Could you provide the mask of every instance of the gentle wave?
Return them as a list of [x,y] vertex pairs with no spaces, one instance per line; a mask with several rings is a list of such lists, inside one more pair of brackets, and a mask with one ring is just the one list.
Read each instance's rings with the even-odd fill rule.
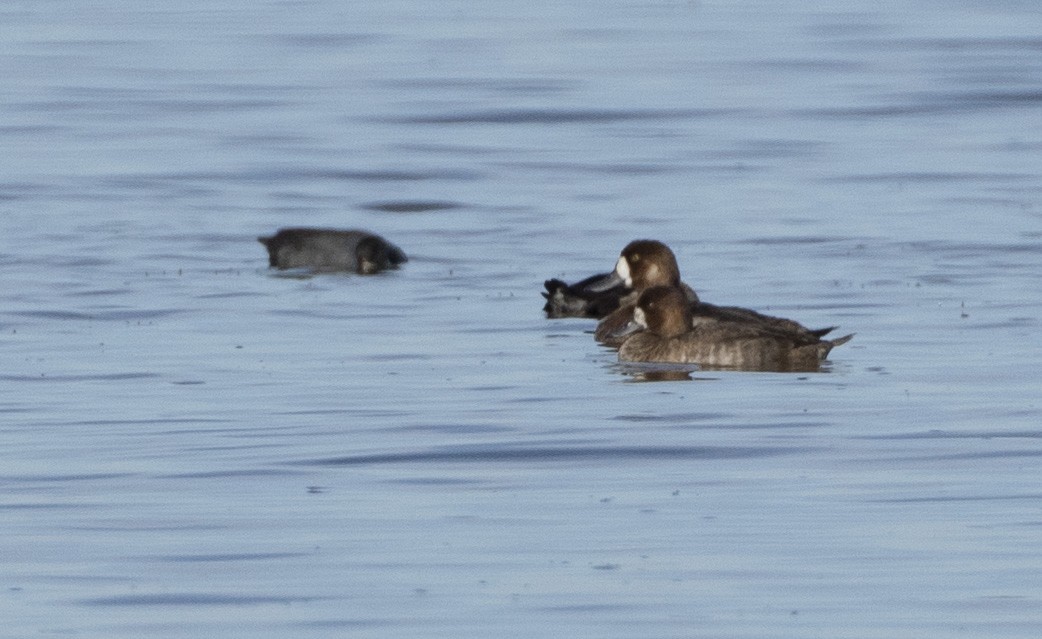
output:
[[382,118],[376,121],[403,124],[552,124],[593,123],[611,123],[631,121],[661,121],[728,116],[734,114],[734,110],[724,109],[581,109],[494,109],[482,111],[444,113],[435,115],[401,116]]
[[462,446],[411,452],[356,455],[300,461],[295,463],[299,465],[320,466],[349,466],[428,462],[455,462],[482,463],[495,462],[568,461],[669,460],[713,460],[758,458],[805,452],[810,449],[791,447],[692,446],[630,446],[608,447],[603,446],[559,447],[469,446]]
[[93,606],[234,606],[275,604],[286,605],[297,603],[307,603],[330,599],[326,597],[315,597],[230,595],[207,593],[175,593],[171,594],[152,594],[115,596],[81,600],[80,603]]

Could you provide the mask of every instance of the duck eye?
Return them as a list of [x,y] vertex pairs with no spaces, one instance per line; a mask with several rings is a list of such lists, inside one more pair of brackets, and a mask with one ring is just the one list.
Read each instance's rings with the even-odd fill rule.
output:
[[640,254],[635,253],[630,257],[630,261],[634,262],[638,262],[640,259]]

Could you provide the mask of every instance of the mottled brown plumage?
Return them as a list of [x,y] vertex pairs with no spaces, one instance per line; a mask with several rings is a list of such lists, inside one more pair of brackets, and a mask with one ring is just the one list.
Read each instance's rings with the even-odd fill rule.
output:
[[[805,344],[815,343],[834,328],[809,329],[792,320],[765,315],[750,309],[733,306],[719,306],[700,301],[692,289],[681,282],[679,268],[674,254],[668,246],[655,240],[636,240],[625,247],[618,261],[615,273],[617,278],[628,285],[638,294],[654,286],[679,286],[685,293],[689,301],[693,325],[717,322],[725,322],[754,325],[764,333],[774,333],[781,337]],[[598,341],[611,346],[620,346],[621,340],[615,334],[631,320],[636,300],[631,303],[622,305],[615,311],[600,321],[594,335]]]
[[619,361],[697,364],[701,367],[759,371],[817,371],[832,348],[851,340],[852,334],[833,340],[816,338],[812,341],[794,338],[792,334],[780,333],[758,323],[722,320],[695,322],[691,314],[691,306],[682,290],[675,287],[651,287],[642,293],[635,308],[633,321],[638,331],[626,337],[619,350]]

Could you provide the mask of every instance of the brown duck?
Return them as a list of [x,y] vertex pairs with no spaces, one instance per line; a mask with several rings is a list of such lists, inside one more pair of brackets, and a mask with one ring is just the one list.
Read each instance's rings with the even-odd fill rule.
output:
[[696,322],[691,315],[691,305],[678,287],[651,287],[642,293],[634,310],[632,324],[622,332],[628,334],[619,350],[619,360],[630,362],[685,363],[706,367],[752,371],[801,372],[817,371],[832,349],[850,340],[853,334],[832,340],[824,340],[817,336],[801,337],[800,333],[775,331],[757,323],[723,320]]
[[762,332],[773,332],[781,336],[801,342],[816,341],[835,328],[809,329],[793,320],[766,315],[750,309],[736,306],[719,306],[701,301],[692,289],[681,282],[679,268],[673,251],[664,243],[654,240],[636,240],[626,246],[618,259],[615,270],[599,286],[611,286],[620,283],[629,287],[635,292],[629,301],[601,320],[594,334],[598,341],[611,346],[620,346],[621,340],[615,334],[632,320],[637,295],[654,286],[680,287],[689,302],[692,325],[723,321],[754,326]]

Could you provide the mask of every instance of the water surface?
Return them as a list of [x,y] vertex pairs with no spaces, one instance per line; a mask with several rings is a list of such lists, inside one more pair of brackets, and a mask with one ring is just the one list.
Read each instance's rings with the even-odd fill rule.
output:
[[[0,636],[453,637],[1037,637],[1042,629],[1041,339],[1042,197],[1042,16],[1031,2],[757,3],[612,2],[577,7],[548,2],[216,2],[172,9],[110,0],[81,7],[51,1],[0,7],[0,146],[0,270],[0,532]],[[668,382],[622,366],[592,339],[590,321],[544,319],[539,292],[546,277],[576,279],[610,268],[623,245],[639,236],[663,239],[676,250],[685,279],[708,301],[738,304],[857,334],[819,375],[692,372]],[[385,235],[410,254],[404,270],[376,276],[272,274],[257,236],[291,225],[369,228]]]

